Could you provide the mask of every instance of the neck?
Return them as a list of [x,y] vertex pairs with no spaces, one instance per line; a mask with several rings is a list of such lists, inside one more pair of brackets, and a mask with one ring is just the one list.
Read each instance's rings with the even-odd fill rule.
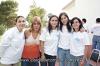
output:
[[62,25],[65,26],[66,26],[66,24]]
[[22,29],[19,29],[17,26],[18,31],[21,32],[22,32]]
[[78,27],[76,30],[75,28],[75,32],[78,32],[79,31]]
[[56,28],[57,27],[52,27],[52,30],[55,30]]
[[40,33],[37,31],[32,31],[32,33]]
[[65,25],[62,26],[67,28],[67,26]]

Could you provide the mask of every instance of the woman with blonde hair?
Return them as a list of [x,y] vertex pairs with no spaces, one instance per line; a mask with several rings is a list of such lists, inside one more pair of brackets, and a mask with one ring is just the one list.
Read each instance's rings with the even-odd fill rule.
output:
[[32,23],[30,29],[26,30],[25,29],[24,35],[25,33],[25,44],[24,49],[22,55],[22,60],[24,61],[21,62],[21,66],[39,66],[38,59],[39,61],[40,55],[40,51],[39,46],[40,44],[39,39],[41,27],[41,20],[39,16],[34,16],[36,17],[33,17]]

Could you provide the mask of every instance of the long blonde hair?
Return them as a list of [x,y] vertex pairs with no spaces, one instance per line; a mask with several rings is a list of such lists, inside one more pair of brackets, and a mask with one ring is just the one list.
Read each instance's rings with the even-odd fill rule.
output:
[[33,31],[34,31],[34,30],[33,26],[34,22],[38,22],[40,26],[40,28],[38,32],[40,33],[41,29],[41,20],[39,16],[34,16],[32,20],[32,23],[30,28],[30,32]]

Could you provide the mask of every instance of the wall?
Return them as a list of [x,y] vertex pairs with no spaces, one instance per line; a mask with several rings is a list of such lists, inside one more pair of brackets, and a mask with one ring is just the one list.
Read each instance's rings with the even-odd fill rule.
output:
[[[99,7],[100,0],[76,0],[75,2],[75,6],[71,7],[68,11],[67,7],[65,10],[69,15],[71,19],[72,17],[76,16],[82,18],[86,18],[87,19],[87,23],[90,28],[92,24],[93,25],[95,23],[95,19],[98,17],[100,17],[100,5]],[[67,8],[67,12],[66,10]]]

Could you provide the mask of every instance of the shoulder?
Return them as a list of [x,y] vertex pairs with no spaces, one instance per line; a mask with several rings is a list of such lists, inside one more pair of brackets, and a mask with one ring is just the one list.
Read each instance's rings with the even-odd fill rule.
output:
[[93,24],[91,28],[93,29],[98,26],[98,24],[94,24],[94,26]]
[[11,27],[13,28],[10,28],[4,32],[4,35],[3,33],[2,38],[4,38],[13,37],[14,35],[15,29],[16,31],[15,27]]
[[84,37],[89,37],[89,34],[86,32],[84,32],[82,33]]
[[10,32],[14,31],[18,28],[17,27],[13,27],[11,28],[10,28],[6,31]]
[[25,37],[28,37],[31,33],[31,31],[29,30],[25,30],[24,33]]
[[13,28],[8,28],[10,29],[6,30],[4,34],[13,34],[14,31],[15,33],[16,28],[15,27],[11,27]]
[[47,28],[42,28],[41,33],[47,33],[48,32]]
[[29,30],[25,30],[24,33],[26,34],[30,32]]

